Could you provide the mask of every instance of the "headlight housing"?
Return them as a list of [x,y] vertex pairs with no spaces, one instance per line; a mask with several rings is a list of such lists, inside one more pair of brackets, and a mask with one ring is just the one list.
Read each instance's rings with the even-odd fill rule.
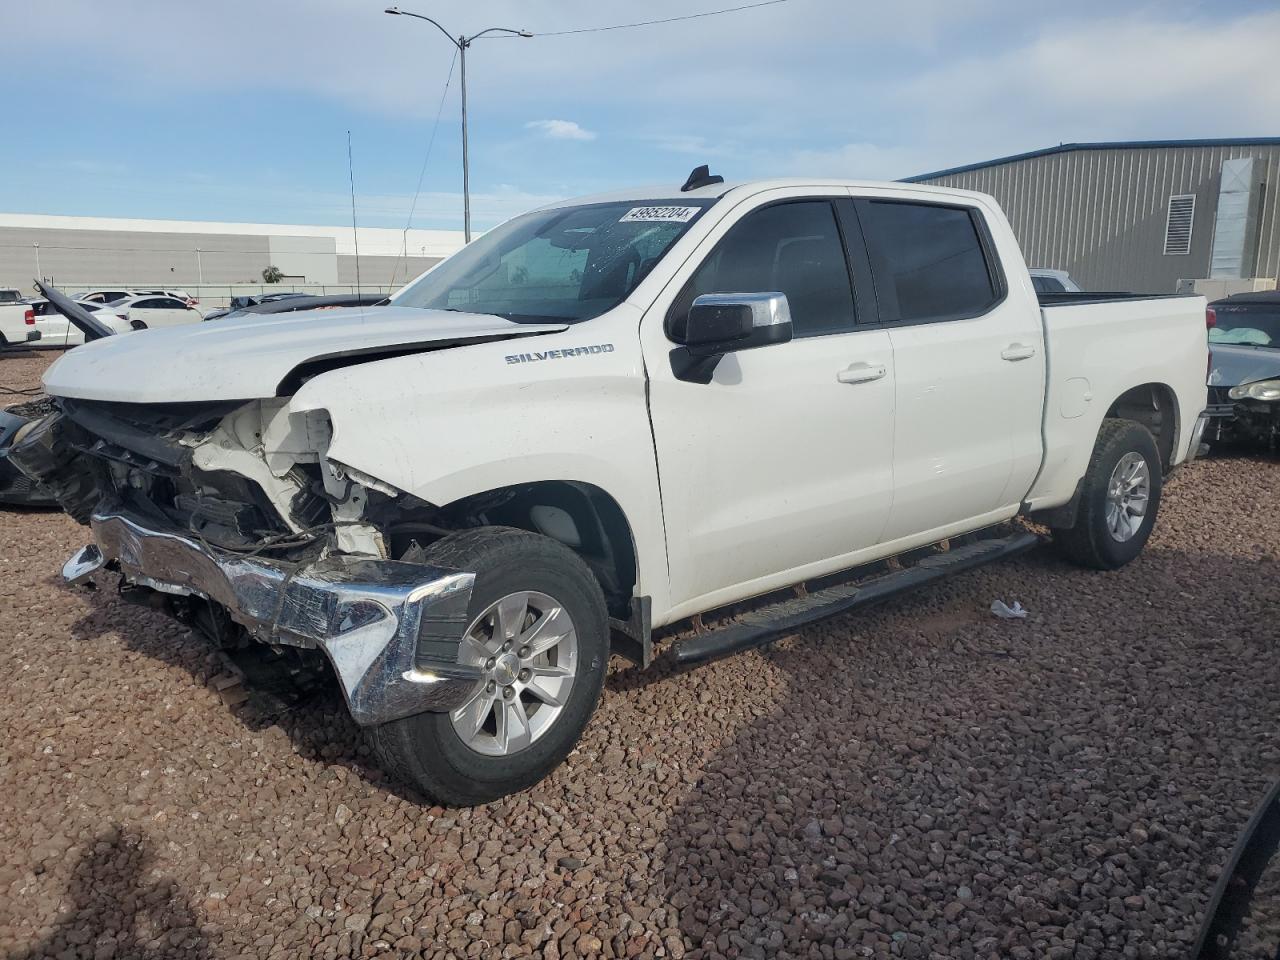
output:
[[1239,385],[1230,389],[1228,393],[1229,398],[1235,400],[1250,399],[1264,401],[1280,401],[1280,380],[1273,379]]

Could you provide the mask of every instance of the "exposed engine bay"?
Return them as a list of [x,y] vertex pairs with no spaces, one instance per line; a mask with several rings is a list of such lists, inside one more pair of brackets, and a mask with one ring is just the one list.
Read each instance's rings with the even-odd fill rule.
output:
[[[63,399],[58,413],[31,425],[15,442],[12,458],[26,473],[40,476],[71,515],[84,524],[100,502],[111,501],[156,524],[191,534],[202,542],[231,552],[249,552],[299,561],[337,552],[381,558],[390,556],[384,532],[405,496],[387,485],[324,458],[332,430],[322,410],[290,415],[283,399],[164,405],[130,404]],[[419,512],[428,506],[416,500],[409,509]]]

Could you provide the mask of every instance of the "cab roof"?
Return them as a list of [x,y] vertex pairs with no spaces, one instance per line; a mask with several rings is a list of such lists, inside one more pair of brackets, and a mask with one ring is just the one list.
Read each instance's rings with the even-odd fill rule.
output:
[[719,199],[728,195],[747,196],[773,189],[802,188],[889,188],[912,193],[927,193],[948,197],[984,198],[985,194],[953,188],[901,182],[834,178],[769,178],[761,179],[723,182],[695,188],[682,192],[679,184],[671,183],[627,188],[549,203],[540,208],[546,210],[597,203],[622,202],[670,201]]

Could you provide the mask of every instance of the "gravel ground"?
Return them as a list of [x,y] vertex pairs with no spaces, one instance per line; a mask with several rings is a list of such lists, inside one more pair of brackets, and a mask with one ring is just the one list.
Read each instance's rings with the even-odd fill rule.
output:
[[[288,711],[218,693],[226,665],[179,625],[101,593],[73,593],[58,585],[57,570],[85,534],[61,514],[0,512],[0,719],[0,799],[0,956],[23,957],[663,956],[667,957],[1180,957],[1189,948],[1220,865],[1280,765],[1276,576],[1280,568],[1280,463],[1266,457],[1231,457],[1198,462],[1171,480],[1157,532],[1140,561],[1112,575],[1075,570],[1046,551],[958,577],[915,597],[814,627],[785,642],[688,672],[633,670],[615,660],[601,707],[580,747],[554,776],[526,793],[476,810],[440,810],[383,779],[333,691]],[[30,386],[48,358],[0,359],[0,385]],[[1026,622],[997,621],[986,610],[996,596],[1030,609]]]

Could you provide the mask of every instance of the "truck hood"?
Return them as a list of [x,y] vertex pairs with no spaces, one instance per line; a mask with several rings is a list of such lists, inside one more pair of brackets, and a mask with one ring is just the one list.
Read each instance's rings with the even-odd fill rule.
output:
[[562,331],[567,324],[524,324],[511,322],[495,316],[390,306],[304,311],[275,315],[253,315],[108,337],[71,350],[49,368],[44,377],[45,390],[53,396],[135,403],[170,403],[264,398],[292,393],[304,376],[335,368],[401,354]]
[[1272,347],[1211,344],[1210,349],[1210,370],[1208,382],[1209,386],[1231,387],[1254,382],[1260,380],[1280,377],[1280,348]]

